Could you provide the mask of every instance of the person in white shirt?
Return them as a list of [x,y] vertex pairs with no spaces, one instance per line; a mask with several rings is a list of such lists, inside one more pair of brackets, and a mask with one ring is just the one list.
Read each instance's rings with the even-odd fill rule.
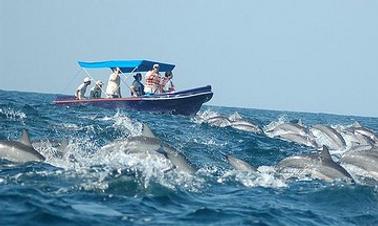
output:
[[165,72],[165,75],[163,79],[162,78],[162,82],[161,84],[163,93],[170,93],[175,91],[175,87],[172,81],[173,75],[174,74],[170,71],[166,71],[168,72]]
[[121,92],[120,83],[121,79],[120,74],[121,70],[118,68],[117,68],[113,70],[113,72],[110,76],[108,81],[106,89],[106,93],[107,97],[112,98],[121,98]]
[[77,88],[75,93],[75,97],[80,100],[85,99],[85,93],[87,88],[91,83],[91,79],[88,77],[86,77],[83,81],[83,83]]

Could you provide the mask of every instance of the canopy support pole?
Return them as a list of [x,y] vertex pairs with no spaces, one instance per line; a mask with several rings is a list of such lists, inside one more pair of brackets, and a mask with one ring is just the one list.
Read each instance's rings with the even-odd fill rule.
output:
[[[92,79],[95,83],[95,79],[89,74],[89,72],[84,68],[81,69],[87,74],[87,76],[91,78],[91,81]],[[103,87],[100,87],[101,91],[105,94],[103,95],[106,95],[106,92],[101,88]]]
[[[131,87],[125,82],[121,79],[122,83],[127,86],[130,91],[131,92],[132,92]],[[125,78],[126,81],[128,79],[127,75],[126,75],[121,71],[123,70],[119,70],[122,76],[123,75]],[[138,67],[138,66],[134,68],[129,74],[134,73]]]

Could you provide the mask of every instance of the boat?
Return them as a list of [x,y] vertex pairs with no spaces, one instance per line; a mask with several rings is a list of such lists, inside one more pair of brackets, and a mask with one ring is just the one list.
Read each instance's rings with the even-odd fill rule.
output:
[[[168,93],[156,94],[147,96],[116,98],[81,99],[81,100],[76,99],[75,96],[63,95],[58,95],[53,103],[58,106],[76,106],[87,105],[106,108],[132,109],[132,110],[174,114],[190,116],[191,115],[195,115],[200,109],[203,104],[211,100],[213,93],[210,85],[205,86]],[[138,72],[143,73],[149,71],[155,63],[160,65],[160,72],[171,71],[174,69],[175,65],[155,61],[145,60],[111,60],[113,61],[89,62],[78,61],[79,65],[85,72],[89,76],[87,69],[97,69],[106,68],[113,69],[118,68],[121,70],[121,74],[127,78],[127,74],[137,73]]]

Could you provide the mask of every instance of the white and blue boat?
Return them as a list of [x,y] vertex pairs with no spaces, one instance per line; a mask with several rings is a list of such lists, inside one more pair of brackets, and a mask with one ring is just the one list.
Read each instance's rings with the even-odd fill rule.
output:
[[[117,98],[109,98],[87,99],[78,100],[73,96],[62,95],[57,97],[53,102],[55,104],[61,106],[66,106],[89,105],[107,108],[122,108],[131,109],[139,111],[146,111],[162,113],[167,113],[185,115],[195,115],[200,109],[203,103],[209,102],[213,95],[210,84],[206,86],[183,90],[170,93],[157,94],[148,96]],[[174,69],[175,65],[155,61],[143,60],[116,60],[112,61],[92,62],[78,62],[81,68],[89,75],[86,69],[95,69],[108,68],[112,69],[119,68],[124,75],[140,72],[142,73],[150,70],[154,64],[159,64],[161,72],[170,71]]]

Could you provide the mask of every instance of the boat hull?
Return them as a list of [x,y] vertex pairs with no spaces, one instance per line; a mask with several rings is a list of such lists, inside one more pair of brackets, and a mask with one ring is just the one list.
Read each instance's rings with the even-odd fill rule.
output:
[[72,96],[59,96],[53,103],[59,106],[72,106],[87,105],[108,108],[118,108],[131,109],[139,111],[144,111],[185,115],[195,115],[200,109],[203,103],[207,102],[212,98],[213,94],[211,90],[211,86],[202,87],[168,94],[162,94],[150,96],[121,98],[107,98],[93,99],[77,100]]

